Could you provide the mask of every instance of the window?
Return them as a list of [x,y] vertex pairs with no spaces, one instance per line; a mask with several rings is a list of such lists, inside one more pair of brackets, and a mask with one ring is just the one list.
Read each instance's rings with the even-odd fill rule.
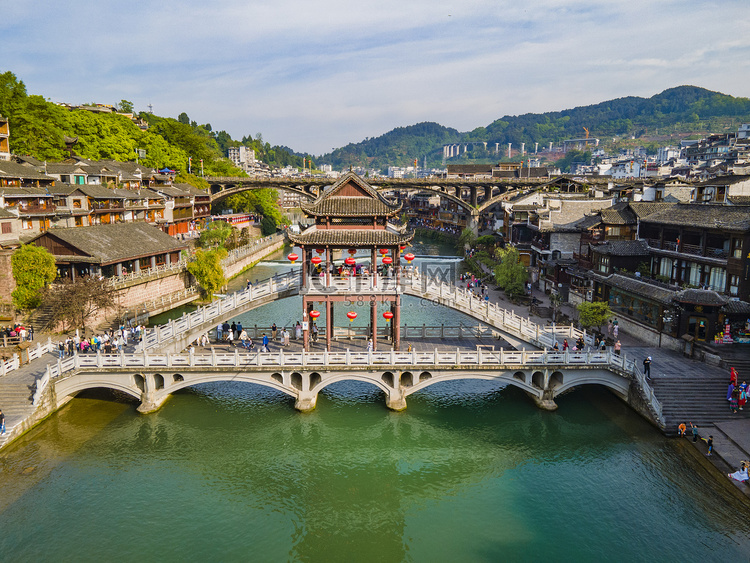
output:
[[739,295],[739,291],[740,275],[730,275],[730,295],[735,297]]
[[2,234],[8,234],[12,233],[12,224],[9,222],[4,222],[2,223],[1,224]]
[[82,216],[76,216],[75,219],[75,226],[79,227],[84,225]]
[[734,238],[736,239],[732,239],[732,258],[742,258],[742,239]]
[[77,198],[73,200],[73,208],[76,209],[81,209],[82,207],[82,200]]
[[609,269],[609,256],[602,256],[600,257],[599,266],[599,271],[603,273],[607,273]]
[[27,230],[33,229],[33,221],[30,219],[22,219],[22,229]]
[[711,268],[711,272],[710,276],[709,285],[710,289],[721,292],[725,292],[726,282],[726,271],[721,268]]

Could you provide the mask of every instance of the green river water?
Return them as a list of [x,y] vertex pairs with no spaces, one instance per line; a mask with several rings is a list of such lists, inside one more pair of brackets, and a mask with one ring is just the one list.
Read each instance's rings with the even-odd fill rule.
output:
[[[556,413],[539,411],[519,390],[483,380],[437,384],[409,397],[406,412],[390,413],[380,390],[362,383],[345,382],[331,385],[321,395],[314,413],[296,413],[291,398],[263,387],[236,383],[206,384],[176,394],[155,414],[138,415],[135,404],[99,390],[84,393],[0,454],[0,561],[705,561],[747,561],[750,556],[750,512],[697,460],[688,442],[664,437],[605,389],[585,388],[561,397]],[[250,313],[246,322],[287,314],[282,310]],[[280,268],[272,264],[259,267],[253,274]]]

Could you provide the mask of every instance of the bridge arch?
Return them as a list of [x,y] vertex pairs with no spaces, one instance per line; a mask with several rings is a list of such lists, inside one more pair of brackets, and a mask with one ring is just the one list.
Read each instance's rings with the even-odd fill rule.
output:
[[592,370],[591,374],[575,378],[565,378],[564,382],[552,389],[554,398],[573,390],[577,387],[585,385],[599,385],[607,388],[613,391],[622,397],[627,398],[630,386],[630,380],[614,373],[602,370]]
[[324,380],[314,389],[310,388],[312,392],[318,393],[330,385],[336,383],[346,381],[357,381],[373,385],[389,395],[393,392],[393,388],[389,387],[383,382],[382,378],[373,377],[355,372],[338,372],[331,375]]
[[279,391],[296,399],[298,394],[282,383],[274,379],[268,381],[255,377],[250,374],[227,373],[227,378],[217,378],[215,374],[196,375],[188,380],[183,379],[167,387],[157,394],[157,399],[161,400],[167,396],[183,389],[206,383],[233,382],[238,382],[255,384]]
[[57,396],[57,403],[61,406],[61,400],[85,390],[99,388],[109,389],[121,392],[139,401],[142,399],[142,393],[137,387],[122,383],[121,381],[109,381],[94,379],[96,380],[68,378],[57,383],[55,387],[55,392]]
[[505,373],[501,375],[489,373],[475,372],[467,372],[458,374],[452,373],[433,375],[430,379],[421,380],[415,385],[411,387],[403,389],[404,397],[424,389],[436,383],[463,380],[476,380],[499,381],[513,385],[534,396],[541,397],[543,391],[514,378],[510,373]]

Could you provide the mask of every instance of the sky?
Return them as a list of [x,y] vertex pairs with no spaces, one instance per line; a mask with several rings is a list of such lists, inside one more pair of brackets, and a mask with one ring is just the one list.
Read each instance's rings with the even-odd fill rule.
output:
[[262,0],[64,0],[0,0],[0,72],[11,71],[27,85],[27,91],[57,102],[115,104],[126,98],[138,110],[173,118],[185,111],[192,120],[227,132],[236,140],[261,133],[264,141],[317,155],[385,133],[395,128],[430,120],[463,132],[485,126],[506,115],[556,111],[631,95],[649,97],[674,86],[690,84],[736,96],[750,97],[750,2],[746,0],[695,1],[481,0]]

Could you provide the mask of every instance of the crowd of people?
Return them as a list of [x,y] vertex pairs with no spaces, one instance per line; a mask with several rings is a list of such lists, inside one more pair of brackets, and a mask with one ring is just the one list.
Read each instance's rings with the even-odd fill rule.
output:
[[11,326],[6,326],[2,328],[2,335],[9,339],[14,339],[18,338],[20,342],[27,341],[33,341],[34,337],[34,330],[32,326],[26,327],[17,323]]
[[63,340],[57,342],[58,357],[62,359],[78,353],[95,353],[100,352],[106,354],[118,353],[125,350],[129,343],[139,343],[145,333],[144,325],[126,326],[122,325],[117,329],[112,330],[108,329],[102,333],[88,337],[81,337],[78,333],[68,336]]

